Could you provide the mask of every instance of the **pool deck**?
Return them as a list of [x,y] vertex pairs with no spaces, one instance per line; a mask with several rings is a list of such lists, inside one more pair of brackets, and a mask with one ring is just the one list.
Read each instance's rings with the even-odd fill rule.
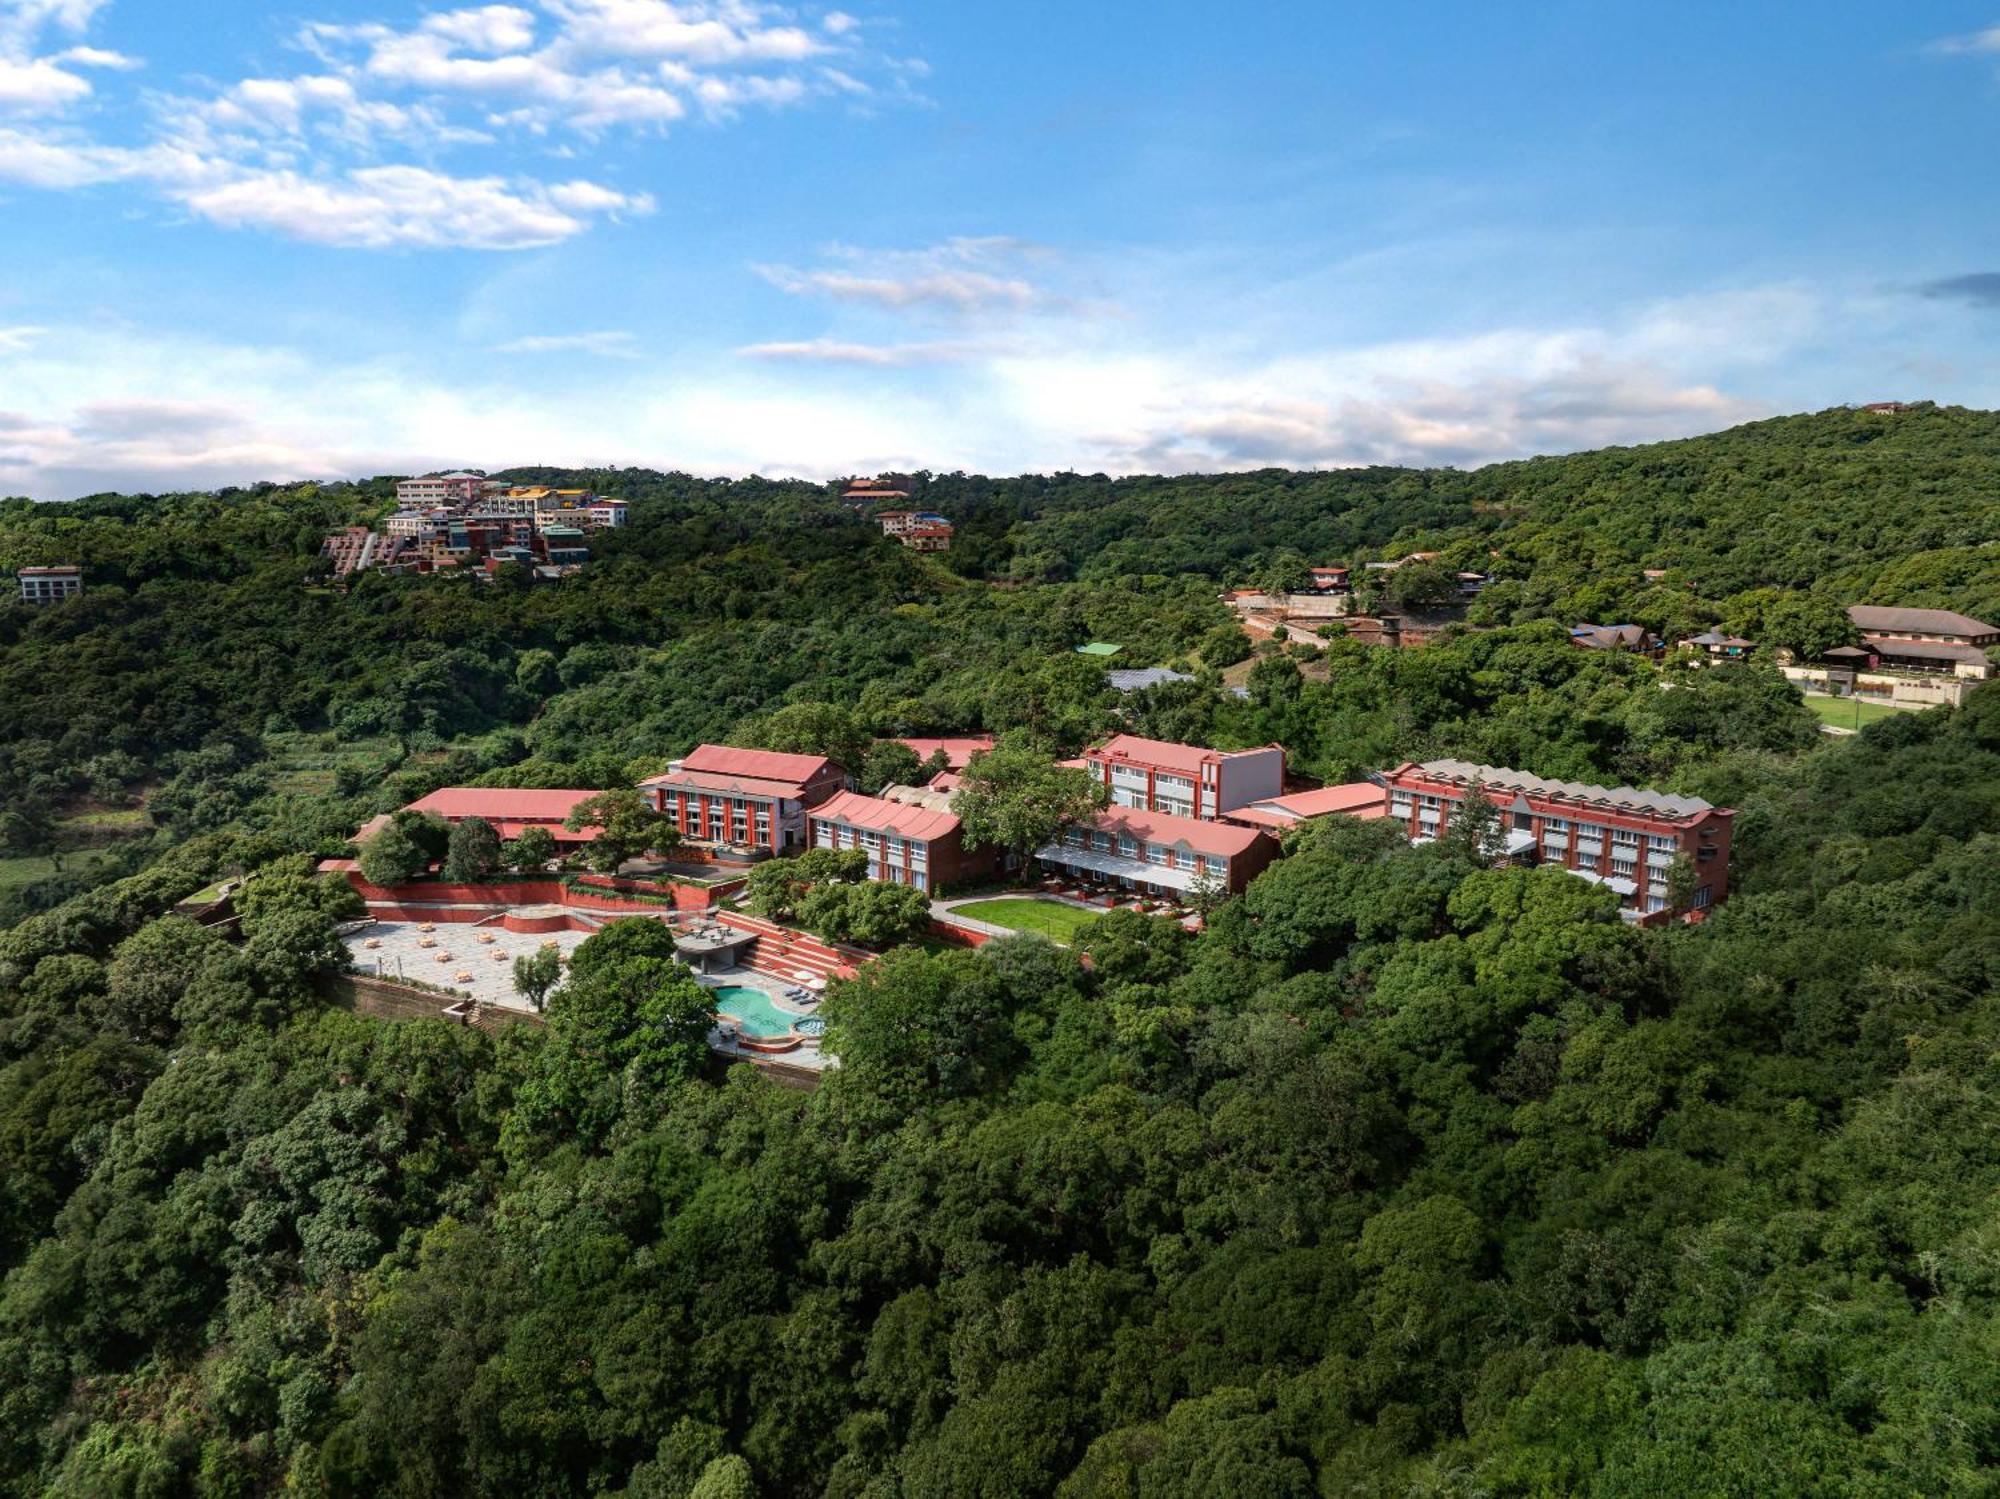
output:
[[[719,1023],[710,1033],[710,1044],[716,1051],[753,1060],[767,1057],[787,1064],[818,1070],[838,1065],[837,1059],[821,1050],[821,1038],[814,1036],[801,1037],[795,1048],[773,1053],[739,1045],[735,1026]],[[797,985],[749,968],[732,967],[699,975],[706,988],[737,987],[755,989],[764,994],[776,1009],[787,1016],[803,1018],[817,1014],[817,1005],[803,1006],[785,997],[785,991]]]
[[[594,932],[586,930],[561,930],[544,933],[515,933],[494,925],[438,922],[426,933],[424,923],[374,920],[343,938],[356,974],[394,981],[405,977],[448,988],[490,1006],[533,1014],[532,1005],[513,988],[513,960],[553,943],[566,961]],[[837,1059],[821,1050],[820,1037],[802,1037],[793,1048],[775,1053],[739,1045],[734,1026],[719,1023],[710,1033],[710,1043],[718,1052],[755,1061],[767,1060],[817,1071],[838,1065]],[[818,1005],[804,1006],[784,997],[796,982],[743,967],[733,966],[695,975],[705,988],[737,986],[759,990],[784,1014],[801,1018],[816,1014]],[[455,1000],[441,993],[436,997],[440,1013]]]

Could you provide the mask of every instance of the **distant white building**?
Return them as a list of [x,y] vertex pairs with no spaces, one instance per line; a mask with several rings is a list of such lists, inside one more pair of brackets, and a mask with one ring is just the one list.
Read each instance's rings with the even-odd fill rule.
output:
[[82,568],[75,565],[21,567],[18,575],[21,599],[25,603],[38,606],[57,602],[83,592]]
[[440,505],[466,505],[478,500],[484,493],[487,481],[476,475],[458,472],[447,474],[435,474],[398,481],[396,488],[399,507],[405,509],[424,509]]

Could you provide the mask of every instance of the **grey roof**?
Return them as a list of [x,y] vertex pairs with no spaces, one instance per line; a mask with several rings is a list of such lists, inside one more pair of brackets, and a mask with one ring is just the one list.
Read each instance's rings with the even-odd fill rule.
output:
[[1586,783],[1546,779],[1516,770],[1482,765],[1451,758],[1422,762],[1420,769],[1439,778],[1481,783],[1482,787],[1505,791],[1524,791],[1576,800],[1604,803],[1611,807],[1658,813],[1673,817],[1688,817],[1715,810],[1712,804],[1703,799],[1632,787],[1609,788]]
[[1950,635],[1987,635],[2000,633],[2000,628],[1952,611],[1894,607],[1855,605],[1845,611],[1859,630],[1866,631],[1892,630],[1899,631],[1919,631]]
[[1922,641],[1914,641],[1864,636],[1863,641],[1869,649],[1882,656],[1899,656],[1922,660],[1937,660],[1963,662],[1970,664],[1985,664],[1988,659],[1984,651],[1968,644]]
[[1113,670],[1107,674],[1110,686],[1120,692],[1129,692],[1172,682],[1184,682],[1196,680],[1193,676],[1163,668]]

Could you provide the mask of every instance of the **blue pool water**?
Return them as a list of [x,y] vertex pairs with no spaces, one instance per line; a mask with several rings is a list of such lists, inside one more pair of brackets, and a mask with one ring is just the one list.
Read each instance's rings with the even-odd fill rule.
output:
[[757,989],[745,986],[725,985],[712,990],[717,1011],[738,1022],[746,1033],[758,1039],[790,1035],[800,1018],[779,1009],[765,993]]

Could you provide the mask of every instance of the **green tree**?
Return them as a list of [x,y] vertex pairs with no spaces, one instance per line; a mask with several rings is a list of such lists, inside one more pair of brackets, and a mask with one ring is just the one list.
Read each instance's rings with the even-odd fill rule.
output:
[[510,866],[524,873],[540,872],[557,857],[559,847],[554,835],[548,828],[532,824],[523,828],[520,834],[507,845],[505,859]]
[[527,1000],[538,1015],[544,1011],[549,994],[562,979],[562,958],[557,948],[542,947],[529,954],[514,958],[512,969],[512,980],[515,991]]
[[966,846],[973,848],[998,848],[1023,865],[1036,849],[1059,838],[1066,828],[1087,820],[1109,803],[1103,784],[1083,770],[1059,766],[1046,756],[1027,748],[999,747],[973,757],[952,800],[952,811],[962,822]]
[[404,883],[423,873],[429,866],[430,860],[401,823],[391,821],[362,843],[359,852],[359,865],[362,875],[373,885],[392,886]]
[[447,879],[460,882],[477,880],[491,873],[500,866],[501,844],[496,828],[484,818],[468,817],[453,825],[442,872]]
[[615,873],[625,862],[656,849],[670,849],[679,843],[679,834],[640,792],[630,788],[604,791],[575,805],[564,824],[572,833],[594,827],[598,830],[588,847],[587,858],[592,868],[602,873]]
[[860,774],[874,741],[859,716],[849,708],[825,702],[799,702],[782,707],[759,724],[752,727],[746,737],[755,741],[755,747],[784,752],[824,756],[852,774]]
[[896,740],[885,740],[871,746],[861,764],[857,776],[859,787],[865,794],[875,795],[888,785],[919,783],[920,763],[915,753],[906,745]]

